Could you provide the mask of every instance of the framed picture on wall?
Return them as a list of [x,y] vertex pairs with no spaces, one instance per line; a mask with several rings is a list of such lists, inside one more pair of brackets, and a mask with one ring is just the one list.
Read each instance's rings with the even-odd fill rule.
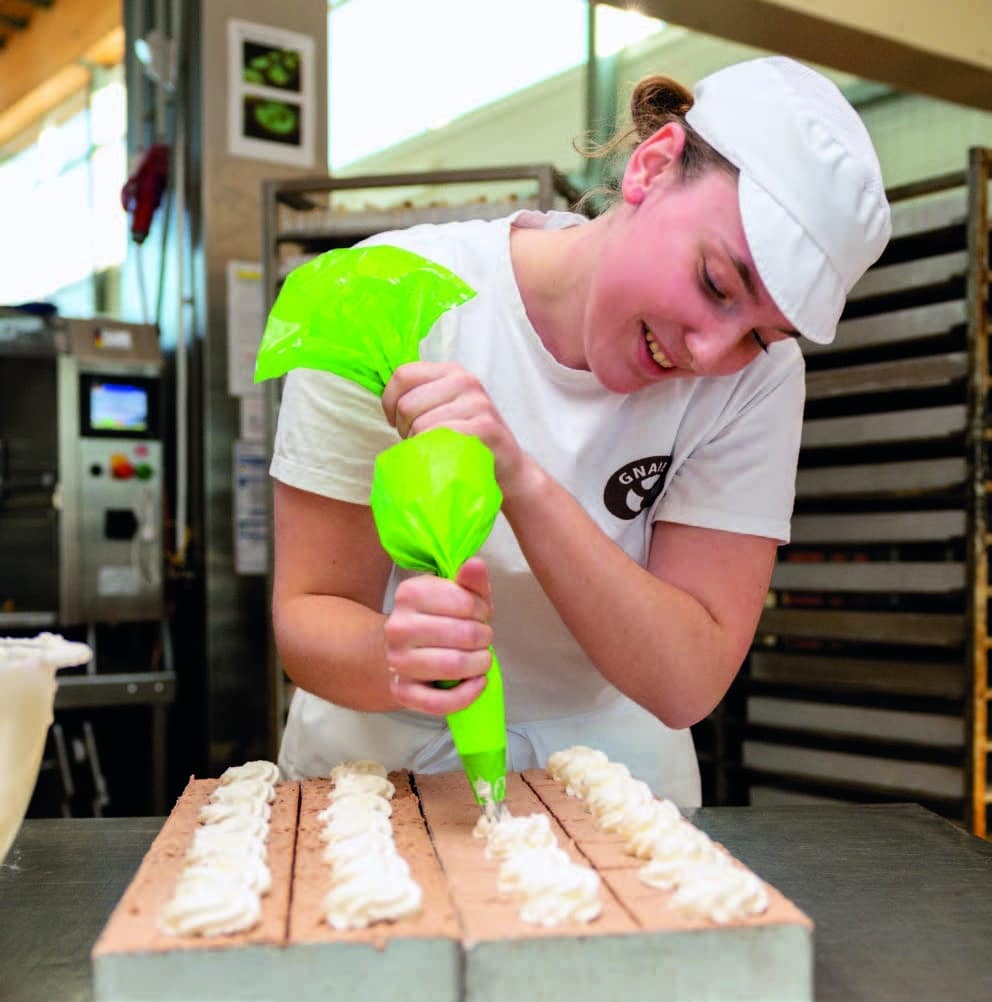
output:
[[314,167],[315,97],[314,39],[310,36],[262,24],[233,19],[228,22],[228,153],[232,155],[302,167]]

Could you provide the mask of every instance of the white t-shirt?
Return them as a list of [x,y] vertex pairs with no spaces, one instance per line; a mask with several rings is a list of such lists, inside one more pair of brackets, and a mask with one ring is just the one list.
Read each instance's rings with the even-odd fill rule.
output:
[[[804,365],[796,342],[779,342],[734,376],[670,380],[628,395],[607,392],[590,372],[565,368],[548,353],[526,315],[509,259],[511,225],[554,228],[584,224],[584,217],[567,213],[522,212],[503,219],[422,226],[379,235],[364,243],[399,246],[445,266],[478,292],[474,298],[442,315],[421,343],[422,360],[457,362],[479,378],[523,449],[575,497],[600,528],[639,565],[646,566],[653,522],[660,520],[788,540],[804,397]],[[503,515],[479,554],[487,561],[495,599],[494,644],[503,669],[512,760],[513,734],[524,735],[520,768],[544,765],[543,757],[569,743],[597,744],[593,721],[603,720],[603,740],[624,745],[627,765],[659,791],[683,804],[698,802],[698,779],[689,731],[673,732],[624,696],[598,672],[563,623],[530,570]],[[295,369],[286,380],[270,474],[291,486],[353,503],[368,504],[375,454],[399,440],[384,418],[379,398],[357,384],[328,373]],[[311,694],[298,692],[291,708],[280,762],[289,772],[302,775],[325,771],[342,757],[373,757],[374,745],[405,760],[385,762],[391,767],[457,768],[442,720],[410,713],[366,714],[335,707]],[[383,609],[390,609],[395,588],[407,573],[393,567]],[[343,736],[366,747],[341,748]],[[557,745],[539,749],[552,732]]]

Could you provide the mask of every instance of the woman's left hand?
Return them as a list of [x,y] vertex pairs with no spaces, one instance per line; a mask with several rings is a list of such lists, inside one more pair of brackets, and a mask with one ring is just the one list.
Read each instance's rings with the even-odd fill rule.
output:
[[519,444],[478,379],[458,364],[450,363],[414,362],[398,367],[386,387],[381,401],[388,421],[405,438],[440,426],[479,438],[493,453],[495,460],[495,475],[505,498],[522,490],[533,473],[535,465]]

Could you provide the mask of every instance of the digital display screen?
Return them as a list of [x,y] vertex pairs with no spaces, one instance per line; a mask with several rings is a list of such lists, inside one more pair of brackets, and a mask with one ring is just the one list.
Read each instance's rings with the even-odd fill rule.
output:
[[95,430],[129,432],[143,432],[148,430],[149,414],[149,397],[147,388],[137,385],[117,382],[111,383],[102,383],[95,381],[90,384],[89,393],[89,424]]

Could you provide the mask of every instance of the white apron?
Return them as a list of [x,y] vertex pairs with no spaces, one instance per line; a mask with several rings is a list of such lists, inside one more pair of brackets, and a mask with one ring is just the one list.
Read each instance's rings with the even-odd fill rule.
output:
[[[699,771],[689,730],[674,731],[622,694],[612,702],[585,714],[509,724],[507,730],[509,771],[544,767],[551,753],[579,743],[602,750],[612,760],[626,764],[636,778],[644,780],[658,796],[667,797],[683,808],[701,805]],[[367,758],[377,760],[389,769],[407,769],[428,774],[462,768],[443,719],[406,711],[374,714],[339,707],[299,689],[292,700],[278,763],[287,780],[328,775],[335,764],[348,759]]]

